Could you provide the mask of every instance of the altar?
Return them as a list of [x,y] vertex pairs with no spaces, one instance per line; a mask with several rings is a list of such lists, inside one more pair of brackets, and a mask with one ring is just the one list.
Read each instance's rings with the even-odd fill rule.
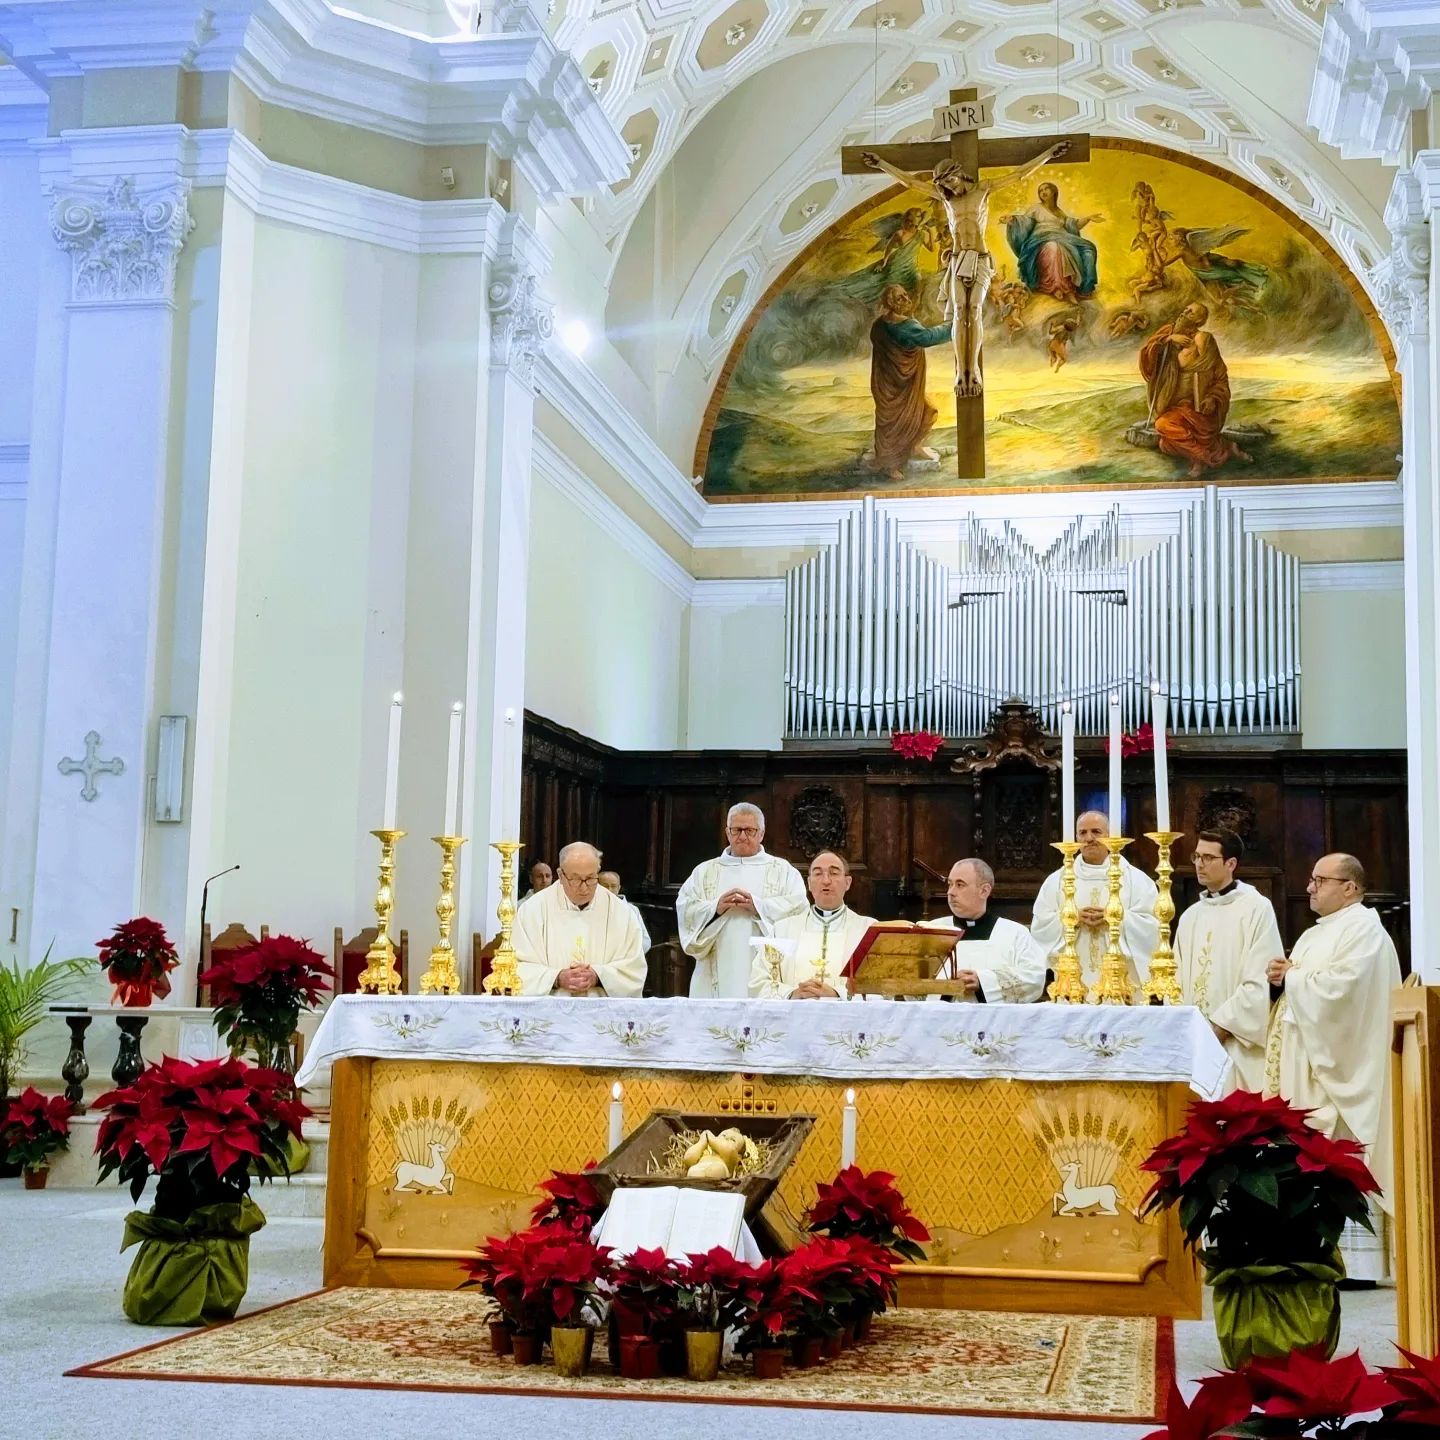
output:
[[1138,1166],[1157,1142],[1178,1129],[1188,1100],[1220,1095],[1228,1061],[1205,1020],[1194,1007],[874,1004],[775,1001],[343,996],[331,1004],[298,1077],[302,1085],[331,1070],[331,1140],[324,1257],[325,1284],[453,1288],[461,1278],[457,1263],[488,1235],[522,1229],[551,1170],[579,1170],[661,1107],[745,1117],[813,1114],[814,1128],[763,1211],[774,1244],[797,1238],[804,1210],[840,1167],[848,1090],[857,1164],[891,1172],[932,1236],[925,1262],[901,1269],[901,1302],[921,1305],[1102,1314],[1200,1315],[1200,1281],[1172,1213],[1142,1219],[1138,1212],[1149,1181]]

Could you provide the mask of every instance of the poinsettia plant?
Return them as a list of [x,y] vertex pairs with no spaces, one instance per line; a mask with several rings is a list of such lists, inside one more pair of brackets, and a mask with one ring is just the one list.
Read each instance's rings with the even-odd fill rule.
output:
[[795,1303],[794,1330],[804,1336],[836,1336],[843,1330],[842,1316],[854,1306],[860,1289],[856,1281],[851,1248],[847,1240],[816,1235],[783,1258],[780,1262],[793,1293]]
[[842,1243],[848,1247],[847,1270],[843,1273],[853,1298],[844,1315],[845,1320],[856,1319],[865,1314],[880,1314],[896,1300],[897,1284],[893,1253],[889,1248],[858,1235],[844,1237]]
[[199,983],[210,987],[214,1024],[236,1054],[250,1047],[266,1064],[282,1060],[297,1025],[301,1009],[313,1009],[321,1000],[334,971],[306,941],[279,934],[229,952],[198,976]]
[[101,1181],[116,1173],[121,1184],[128,1184],[136,1202],[150,1177],[157,1177],[154,1211],[161,1218],[183,1220],[202,1205],[239,1202],[249,1191],[251,1161],[262,1161],[260,1179],[269,1173],[287,1174],[286,1137],[299,1138],[304,1118],[312,1112],[296,1097],[291,1079],[277,1070],[251,1066],[235,1058],[194,1062],[167,1058],[145,1069],[133,1084],[101,1095],[94,1108],[107,1111],[96,1138]]
[[1372,1228],[1366,1197],[1380,1188],[1363,1161],[1363,1148],[1357,1141],[1328,1138],[1307,1123],[1308,1113],[1278,1099],[1238,1090],[1222,1101],[1192,1103],[1182,1132],[1160,1143],[1140,1167],[1157,1175],[1143,1205],[1146,1214],[1176,1205],[1186,1241],[1211,1273],[1252,1265],[1322,1263],[1331,1260],[1347,1220]]
[[760,1282],[760,1267],[738,1260],[730,1250],[721,1245],[700,1254],[692,1254],[679,1263],[675,1284],[682,1321],[690,1328],[720,1330],[738,1328],[744,1321],[751,1305],[764,1297]]
[[677,1333],[680,1302],[678,1286],[679,1266],[660,1248],[641,1247],[622,1259],[614,1266],[610,1279],[612,1304],[619,1313],[621,1333],[642,1333],[654,1339],[667,1338]]
[[539,1334],[552,1325],[580,1325],[593,1316],[602,1283],[608,1280],[612,1270],[609,1248],[551,1226],[526,1230],[506,1238],[489,1237],[477,1258],[461,1262],[469,1277],[463,1285],[478,1285],[494,1302],[517,1333]]
[[753,1278],[746,1290],[734,1323],[737,1333],[736,1349],[743,1354],[759,1349],[781,1345],[797,1320],[799,1296],[782,1260],[766,1259],[757,1267]]
[[917,1261],[925,1258],[921,1243],[930,1239],[928,1230],[911,1211],[895,1183],[895,1175],[881,1171],[866,1173],[853,1164],[839,1172],[832,1183],[817,1185],[817,1199],[806,1215],[809,1231],[837,1238],[855,1235],[885,1247],[906,1260]]
[[[1124,732],[1121,737],[1121,753],[1123,758],[1133,758],[1141,755],[1153,753],[1155,746],[1153,726],[1150,722],[1144,722],[1133,732]],[[1104,752],[1108,755],[1110,751],[1110,742],[1107,735],[1104,745]]]
[[591,1177],[597,1163],[590,1159],[580,1172],[555,1171],[540,1186],[545,1198],[536,1205],[531,1215],[532,1225],[539,1227],[556,1227],[576,1234],[589,1236],[607,1208]]
[[68,1147],[69,1121],[75,1112],[75,1105],[63,1095],[45,1095],[31,1085],[18,1096],[10,1098],[0,1109],[0,1153],[7,1163],[32,1172],[47,1169],[52,1155]]
[[149,1005],[152,996],[166,997],[172,989],[168,976],[179,964],[179,958],[161,923],[146,917],[139,917],[116,926],[111,935],[97,942],[98,961],[114,989],[114,1003],[122,1005]]
[[891,749],[905,758],[932,761],[945,742],[942,734],[923,730],[910,732],[904,731],[893,732],[891,736]]

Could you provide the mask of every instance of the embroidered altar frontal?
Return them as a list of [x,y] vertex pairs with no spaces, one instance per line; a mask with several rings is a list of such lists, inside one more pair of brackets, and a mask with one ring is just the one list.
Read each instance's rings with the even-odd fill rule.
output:
[[[450,1001],[347,999],[348,1018],[331,1012],[315,1041],[302,1081],[332,1061],[332,1121],[326,1231],[325,1283],[453,1288],[461,1278],[457,1262],[487,1236],[522,1229],[551,1169],[578,1169],[607,1152],[612,1082],[621,1081],[627,1134],[658,1107],[730,1115],[743,1131],[746,1115],[814,1114],[815,1126],[763,1213],[771,1243],[792,1244],[816,1186],[839,1169],[845,1089],[856,1089],[859,1164],[893,1172],[912,1207],[933,1233],[926,1263],[903,1270],[902,1301],[933,1306],[1109,1314],[1198,1315],[1199,1283],[1172,1219],[1138,1216],[1148,1180],[1137,1167],[1156,1142],[1176,1129],[1193,1089],[1210,1090],[1218,1077],[1208,1026],[1190,1027],[1185,1012],[1031,1006],[889,1006],[879,1027],[875,1006],[744,1002]],[[680,1033],[696,1025],[697,1003],[710,1031],[732,1007],[755,1030],[804,1020],[806,1033],[762,1060],[749,1044],[726,1071],[692,1044],[624,1044],[615,1058],[567,1052],[563,1025],[537,1028],[549,1019],[602,1026],[656,1025],[667,1011]],[[801,1046],[867,1025],[866,1039],[824,1062],[837,1074],[782,1073]],[[525,1032],[533,1043],[476,1039],[466,1060],[436,1037],[441,1013],[456,1026],[456,1006],[470,1034]],[[1047,1063],[1027,1066],[1020,1034],[1031,1022],[1048,1032]],[[910,1032],[909,1044],[877,1044],[889,1023]],[[357,1040],[356,1014],[378,1038]],[[1058,1078],[1025,1078],[1029,1069]]]

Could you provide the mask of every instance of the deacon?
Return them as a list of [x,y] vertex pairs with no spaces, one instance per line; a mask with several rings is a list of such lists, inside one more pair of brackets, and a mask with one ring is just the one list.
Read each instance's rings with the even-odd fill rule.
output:
[[[1106,816],[1098,811],[1086,811],[1076,819],[1076,840],[1082,847],[1075,859],[1076,895],[1080,923],[1075,942],[1086,986],[1094,988],[1109,940],[1104,911],[1108,900],[1108,851],[1104,843],[1110,832]],[[1149,963],[1158,939],[1158,925],[1153,912],[1158,893],[1152,879],[1120,857],[1124,914],[1119,947],[1129,963],[1132,983],[1139,984],[1148,976]],[[1045,952],[1050,969],[1065,943],[1059,913],[1062,898],[1060,886],[1061,871],[1050,875],[1042,885],[1033,908],[1031,934]]]
[[647,973],[638,917],[634,909],[599,886],[601,852],[585,842],[573,842],[559,851],[558,882],[529,896],[516,910],[512,938],[523,995],[557,994],[584,997],[640,997]]
[[1245,847],[1239,837],[1227,830],[1202,830],[1197,834],[1192,857],[1201,898],[1182,914],[1176,931],[1175,952],[1183,1003],[1197,1006],[1209,1021],[1232,1061],[1231,1089],[1262,1091],[1265,1071],[1265,1039],[1271,1009],[1267,970],[1270,960],[1284,951],[1274,909],[1267,898],[1235,875]]
[[752,964],[750,938],[771,935],[776,922],[802,911],[806,905],[805,888],[798,871],[787,861],[764,852],[765,821],[762,812],[753,804],[741,803],[730,808],[726,824],[727,848],[719,857],[699,864],[681,888],[676,904],[681,947],[697,960],[689,991],[691,998],[747,998]]
[[[1265,1094],[1278,1094],[1294,1106],[1310,1110],[1309,1123],[1332,1138],[1353,1138],[1366,1146],[1366,1162],[1382,1188],[1379,1206],[1391,1213],[1390,1076],[1390,996],[1401,980],[1397,953],[1376,912],[1363,904],[1366,881],[1362,864],[1350,854],[1325,854],[1314,866],[1307,889],[1318,922],[1298,939],[1289,958],[1272,958],[1268,968],[1268,981],[1279,993],[1272,1012],[1266,1052]],[[1377,1236],[1348,1225],[1340,1245],[1350,1279],[1380,1280],[1388,1273],[1389,1246],[1384,1237],[1384,1217],[1371,1205]]]
[[791,954],[780,954],[778,968],[762,947],[755,946],[750,978],[750,995],[759,998],[817,999],[843,997],[847,990],[841,972],[863,937],[876,920],[851,911],[845,900],[853,882],[848,861],[834,851],[821,851],[810,863],[807,886],[811,903],[803,913],[780,920],[773,928],[774,939],[795,941]]
[[600,885],[632,909],[640,926],[642,949],[647,955],[651,947],[651,938],[638,907],[629,902],[622,891],[620,874],[613,870],[602,870],[599,876]]
[[959,980],[966,988],[965,1000],[982,1003],[1027,1003],[1042,999],[1046,975],[1045,954],[1024,926],[989,911],[988,902],[994,887],[994,871],[982,860],[972,858],[959,860],[950,869],[947,884],[949,916],[924,923],[930,928],[958,930],[959,942],[936,978]]

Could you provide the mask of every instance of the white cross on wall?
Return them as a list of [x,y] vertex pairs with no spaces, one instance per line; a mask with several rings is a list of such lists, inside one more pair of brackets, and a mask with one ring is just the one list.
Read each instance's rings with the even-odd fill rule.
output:
[[124,761],[118,757],[103,761],[98,758],[98,751],[102,742],[100,734],[92,729],[84,738],[85,746],[85,759],[78,761],[66,756],[59,761],[57,768],[64,775],[79,773],[84,774],[85,782],[81,791],[81,798],[89,803],[99,795],[94,778],[102,772],[118,776],[124,772]]

